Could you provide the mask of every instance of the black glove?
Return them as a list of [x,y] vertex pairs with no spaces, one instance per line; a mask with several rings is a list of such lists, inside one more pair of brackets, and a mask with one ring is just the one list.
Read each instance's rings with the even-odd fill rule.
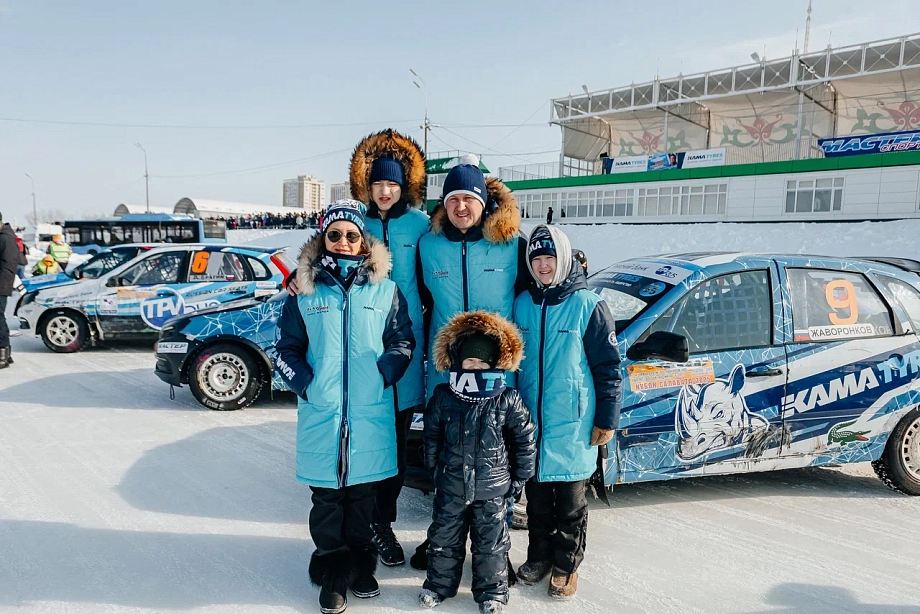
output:
[[524,489],[525,481],[515,480],[511,482],[510,489],[507,496],[517,501]]

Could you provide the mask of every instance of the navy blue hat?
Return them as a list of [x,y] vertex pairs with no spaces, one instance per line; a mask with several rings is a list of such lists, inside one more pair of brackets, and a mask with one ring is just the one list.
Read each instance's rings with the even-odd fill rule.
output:
[[444,202],[453,194],[467,194],[479,199],[485,207],[488,198],[484,175],[480,169],[478,157],[470,154],[461,157],[458,165],[452,168],[445,178],[442,191]]
[[402,164],[392,157],[388,156],[383,156],[373,161],[369,182],[372,184],[377,181],[391,181],[398,184],[402,187],[405,187],[405,176]]
[[530,261],[539,256],[548,256],[557,257],[557,252],[555,242],[549,229],[543,228],[533,234],[530,239],[527,252],[527,256]]
[[344,199],[333,202],[327,209],[322,221],[321,232],[325,233],[330,225],[334,222],[344,220],[352,223],[356,225],[363,234],[365,230],[365,218],[366,208],[364,204],[358,201],[349,199]]

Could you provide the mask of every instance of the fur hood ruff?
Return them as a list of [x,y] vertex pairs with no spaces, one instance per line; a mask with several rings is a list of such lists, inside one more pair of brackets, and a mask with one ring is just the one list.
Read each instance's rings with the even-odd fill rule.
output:
[[[492,243],[506,243],[519,236],[521,219],[517,202],[512,192],[497,178],[488,176],[485,180],[488,198],[496,203],[496,209],[488,215],[484,214],[484,221],[482,225],[483,238]],[[450,224],[442,199],[431,214],[431,230],[436,234],[442,233],[445,226]]]
[[496,368],[508,371],[517,371],[523,358],[523,340],[516,326],[498,314],[485,311],[472,311],[458,314],[446,323],[437,334],[433,348],[434,364],[438,371],[447,371],[458,362],[459,350],[463,340],[476,333],[483,333],[493,338],[498,343],[499,353]]
[[353,198],[370,206],[376,206],[371,203],[370,180],[373,163],[376,159],[387,155],[392,157],[402,165],[405,179],[403,197],[411,207],[421,208],[425,202],[427,185],[426,168],[426,161],[420,146],[414,140],[391,129],[369,135],[360,142],[353,153],[350,165],[350,190]]
[[[316,291],[316,281],[323,269],[320,261],[324,253],[324,237],[323,233],[318,233],[303,245],[298,260],[296,279],[300,294],[311,295]],[[364,239],[370,252],[360,267],[367,272],[369,282],[376,285],[387,278],[392,268],[392,259],[389,251],[384,244],[366,233]]]

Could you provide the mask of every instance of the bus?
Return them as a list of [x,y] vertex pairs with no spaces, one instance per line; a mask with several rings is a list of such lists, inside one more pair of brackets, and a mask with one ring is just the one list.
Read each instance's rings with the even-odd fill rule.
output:
[[63,235],[75,253],[94,255],[111,246],[134,243],[226,243],[226,222],[216,220],[203,220],[184,214],[126,214],[120,218],[112,219],[65,221]]

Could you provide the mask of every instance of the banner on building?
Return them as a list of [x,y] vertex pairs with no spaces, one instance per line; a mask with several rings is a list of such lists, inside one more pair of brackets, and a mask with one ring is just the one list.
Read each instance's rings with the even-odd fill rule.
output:
[[823,139],[819,139],[818,143],[826,157],[833,157],[907,151],[920,151],[920,130],[913,131],[860,135],[853,135],[842,137]]
[[635,172],[697,168],[725,165],[726,148],[715,148],[704,150],[695,150],[670,153],[661,153],[642,156],[630,156],[604,159],[604,173],[612,173]]

